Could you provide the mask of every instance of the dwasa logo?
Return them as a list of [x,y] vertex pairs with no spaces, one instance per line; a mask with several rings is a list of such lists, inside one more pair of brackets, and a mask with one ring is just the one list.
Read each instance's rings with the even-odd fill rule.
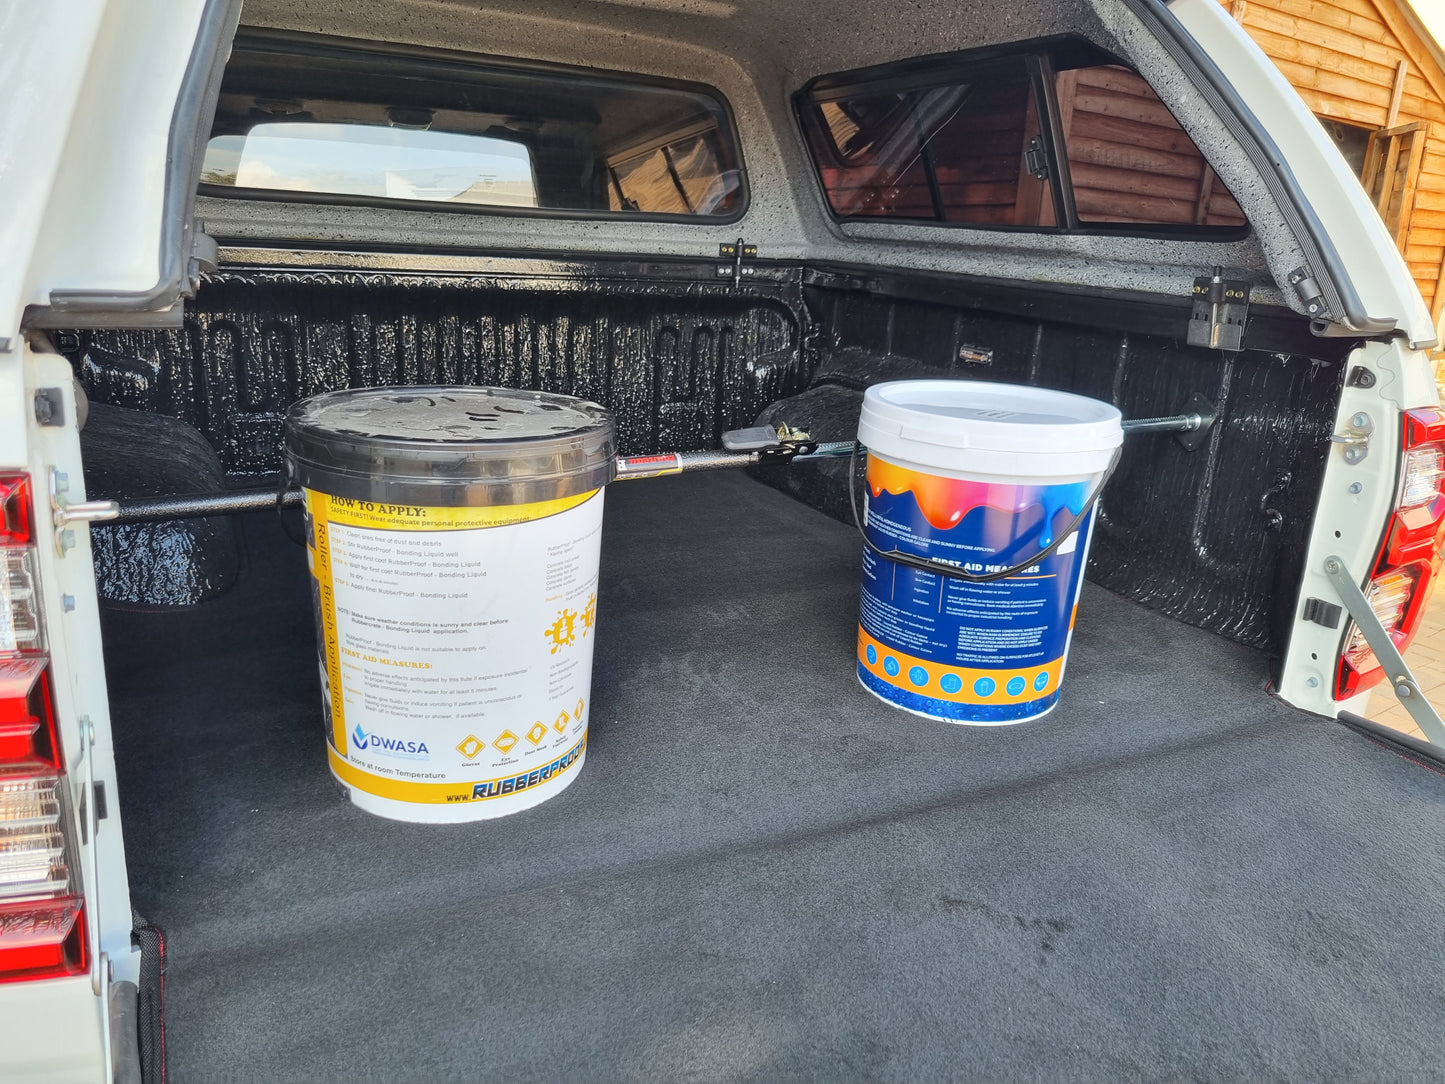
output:
[[358,723],[352,733],[353,746],[358,750],[369,750],[373,753],[417,760],[428,759],[430,754],[426,744],[420,741],[397,739],[384,736],[374,732],[367,734]]

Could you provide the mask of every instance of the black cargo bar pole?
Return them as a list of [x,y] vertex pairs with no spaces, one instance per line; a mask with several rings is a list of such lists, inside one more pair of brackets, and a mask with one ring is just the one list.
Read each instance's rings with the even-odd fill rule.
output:
[[[204,502],[204,512],[188,512],[189,515],[202,514],[212,515],[240,513],[273,509],[277,503],[277,490],[272,489],[242,490],[204,496],[143,498],[118,501],[118,514],[111,522],[136,522],[168,518],[181,518],[173,514],[174,507],[179,503],[197,506]],[[282,504],[298,506],[303,502],[300,488],[290,488],[282,496]]]
[[278,496],[277,490],[267,488],[207,494],[114,500],[96,500],[56,507],[54,511],[54,522],[58,529],[79,522],[123,524],[171,520],[213,515],[225,515],[273,509],[279,503],[285,506],[298,506],[302,504],[302,490],[290,487]]
[[[278,494],[276,489],[258,489],[183,496],[91,501],[56,508],[54,515],[57,528],[80,522],[125,524],[262,511],[280,506],[300,506],[303,492],[294,486]],[[773,448],[750,451],[703,450],[617,458],[616,482],[766,464],[848,457],[855,452],[855,441],[838,441],[804,445],[798,452],[783,444]],[[1209,428],[1215,419],[1210,415],[1197,412],[1182,415],[1122,421],[1124,434],[1168,432],[1197,433]]]

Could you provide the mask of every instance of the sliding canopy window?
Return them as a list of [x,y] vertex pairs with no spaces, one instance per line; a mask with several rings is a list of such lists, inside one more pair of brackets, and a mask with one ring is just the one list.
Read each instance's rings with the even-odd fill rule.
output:
[[839,219],[890,219],[977,227],[1089,231],[1241,233],[1247,227],[1242,212],[1192,141],[1143,78],[1110,55],[1078,39],[1054,39],[1007,55],[994,51],[946,56],[817,79],[799,94],[796,104],[828,206]]

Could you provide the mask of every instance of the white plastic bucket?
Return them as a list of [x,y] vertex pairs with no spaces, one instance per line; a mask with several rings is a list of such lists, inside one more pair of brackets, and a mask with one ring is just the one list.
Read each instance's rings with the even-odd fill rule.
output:
[[1022,386],[953,380],[918,380],[875,384],[865,395],[857,436],[868,452],[867,508],[863,526],[871,546],[865,549],[856,672],[864,687],[889,704],[932,718],[985,725],[1019,722],[1045,714],[1057,703],[1091,536],[1092,509],[1051,555],[1011,577],[980,583],[925,570],[882,556],[876,550],[943,562],[977,576],[1007,569],[1046,549],[1085,507],[1115,458],[1122,441],[1121,414],[1111,404],[1069,393]]
[[330,769],[358,807],[393,819],[428,822],[468,821],[519,812],[559,793],[576,777],[585,761],[604,486],[614,475],[612,416],[600,406],[570,397],[506,389],[424,387],[366,389],[325,394],[295,405],[285,422],[288,469],[304,490]]

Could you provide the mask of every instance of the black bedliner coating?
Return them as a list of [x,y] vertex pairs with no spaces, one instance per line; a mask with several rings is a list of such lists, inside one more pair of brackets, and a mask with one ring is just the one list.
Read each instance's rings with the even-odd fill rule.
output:
[[[90,536],[98,593],[108,603],[168,606],[196,604],[218,596],[232,586],[238,576],[241,558],[236,524],[226,515],[146,523],[91,525]],[[181,421],[161,415],[93,401],[81,438],[86,494],[109,499],[136,499],[180,493],[216,492],[223,486],[224,472],[214,450],[203,435]]]
[[[62,333],[62,342],[93,399],[175,416],[197,427],[214,443],[232,484],[266,484],[280,465],[280,420],[290,403],[321,390],[393,383],[482,383],[557,391],[597,400],[615,411],[622,455],[716,447],[724,430],[749,425],[761,415],[815,427],[822,440],[851,436],[858,392],[873,380],[914,375],[1013,381],[1066,389],[1116,402],[1128,418],[1178,413],[1196,391],[1214,402],[1220,420],[1205,447],[1188,454],[1167,434],[1133,436],[1103,502],[1089,573],[1092,580],[1181,620],[1275,653],[1282,649],[1294,614],[1299,568],[1323,471],[1348,343],[1310,338],[1303,318],[1261,306],[1252,314],[1244,352],[1232,355],[1182,345],[1190,300],[984,283],[957,276],[758,262],[755,276],[735,289],[706,261],[537,261],[527,271],[472,275],[231,269],[206,282],[177,331],[97,331]],[[837,515],[846,505],[838,485],[813,484],[825,467],[799,468],[774,483]],[[986,367],[959,362],[961,347],[981,347],[993,353]]]

